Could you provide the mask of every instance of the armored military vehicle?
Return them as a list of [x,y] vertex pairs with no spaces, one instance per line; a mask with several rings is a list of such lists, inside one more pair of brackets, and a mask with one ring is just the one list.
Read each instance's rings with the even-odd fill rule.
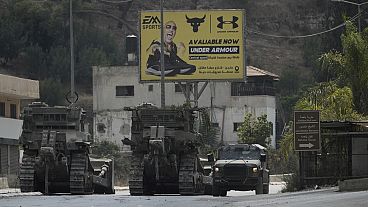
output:
[[24,150],[19,176],[20,182],[20,188],[22,192],[31,192],[38,191],[45,194],[56,193],[91,194],[97,188],[99,193],[114,193],[113,182],[113,171],[114,169],[113,160],[105,160],[101,165],[93,166],[89,157],[90,151],[90,135],[84,128],[85,113],[81,108],[61,106],[51,107],[44,103],[37,102],[31,104],[24,108],[22,115],[23,121],[23,131],[20,138],[20,143]]
[[194,131],[194,116],[195,110],[187,108],[179,109],[161,109],[156,107],[151,104],[143,104],[134,108],[125,108],[125,110],[132,112],[131,140],[126,138],[123,143],[131,146],[132,154],[129,183],[130,195],[172,194],[190,195],[199,194],[203,194],[204,190],[203,179],[203,170],[198,155],[198,148],[200,144],[198,136]]
[[257,194],[268,194],[269,190],[269,170],[267,169],[266,148],[258,144],[229,144],[218,149],[216,162],[214,164],[212,173],[213,183],[212,190],[213,196],[226,196],[228,190],[239,190],[244,191],[251,190],[255,190]]

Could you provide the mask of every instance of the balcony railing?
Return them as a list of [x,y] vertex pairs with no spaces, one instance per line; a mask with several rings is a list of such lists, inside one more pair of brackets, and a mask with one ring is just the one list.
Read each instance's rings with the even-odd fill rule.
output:
[[275,96],[275,87],[271,86],[256,86],[252,84],[242,83],[232,83],[231,88],[231,96],[247,96],[262,95],[266,95]]

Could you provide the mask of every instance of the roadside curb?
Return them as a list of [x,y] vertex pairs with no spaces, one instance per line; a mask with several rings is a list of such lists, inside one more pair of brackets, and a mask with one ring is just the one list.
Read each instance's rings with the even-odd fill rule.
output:
[[129,190],[129,187],[127,186],[114,186],[115,191],[122,191]]
[[362,178],[360,179],[353,179],[341,181],[338,181],[339,192],[340,191],[342,192],[347,191],[363,191],[368,190],[368,178]]
[[290,173],[288,174],[276,174],[270,175],[270,182],[284,182],[285,177],[286,178],[288,178],[293,175]]
[[[20,189],[18,188],[8,188],[4,189],[0,189],[0,199],[5,198],[19,196],[31,196],[42,195],[42,193],[38,192],[34,192],[24,193],[20,192]],[[116,186],[114,187],[115,191],[125,191],[129,190],[129,187],[127,186]],[[283,182],[270,182],[270,185],[284,185],[287,183]]]
[[[116,186],[114,187],[115,191],[122,191],[129,190],[129,186]],[[270,185],[286,185],[286,182],[270,182]]]
[[[19,188],[7,188],[3,189],[0,189],[0,199],[3,198],[19,196],[31,196],[42,195],[42,193],[38,192],[36,192],[22,193]],[[127,186],[116,186],[114,187],[115,191],[122,191],[129,190],[129,187]]]
[[20,192],[20,189],[16,188],[8,188],[6,189],[0,189],[0,199],[12,197],[19,196],[30,196],[43,195],[39,192],[34,192],[24,193]]
[[19,188],[2,188],[4,189],[0,189],[0,196],[4,194],[15,193],[21,193]]

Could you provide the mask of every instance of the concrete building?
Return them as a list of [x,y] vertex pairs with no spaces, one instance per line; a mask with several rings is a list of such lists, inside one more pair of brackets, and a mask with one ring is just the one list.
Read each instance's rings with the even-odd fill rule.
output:
[[18,174],[19,160],[19,147],[18,142],[22,129],[22,122],[19,118],[21,110],[20,105],[22,100],[29,99],[39,99],[39,82],[34,80],[25,79],[12,76],[4,75],[0,74],[0,178],[14,176]]
[[[121,146],[121,139],[125,137],[130,138],[130,112],[122,111],[125,106],[135,106],[144,102],[152,103],[160,107],[161,95],[160,83],[149,83],[141,84],[138,79],[139,75],[137,66],[121,66],[119,67],[93,67],[93,86],[94,138],[99,141],[104,140],[109,140]],[[274,87],[274,82],[278,80],[279,76],[248,65],[247,72],[247,83],[241,82],[210,82],[207,86],[198,100],[198,107],[210,107],[213,109],[212,118],[212,122],[219,126],[221,130],[219,139],[226,143],[237,143],[238,138],[236,130],[239,124],[243,122],[245,113],[251,113],[257,117],[267,113],[267,120],[273,123],[273,130],[271,134],[272,142],[272,146],[276,146],[276,101]],[[166,96],[165,101],[167,106],[184,104],[186,100],[179,84],[174,82],[168,82],[165,87]],[[205,83],[201,81],[199,88],[203,87]]]

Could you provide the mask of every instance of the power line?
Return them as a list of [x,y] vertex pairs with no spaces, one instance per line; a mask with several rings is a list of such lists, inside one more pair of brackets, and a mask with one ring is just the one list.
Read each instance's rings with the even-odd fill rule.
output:
[[[288,36],[280,35],[275,35],[263,33],[258,31],[252,30],[247,29],[246,31],[252,33],[268,37],[277,38],[287,38],[291,39],[306,38],[321,35],[326,33],[331,32],[335,30],[345,26],[346,24],[346,22],[345,22],[341,24],[332,28],[321,32],[305,35]],[[362,11],[361,11],[351,18],[347,20],[349,21],[353,21],[360,17],[363,11]]]
[[137,29],[133,26],[126,20],[118,17],[110,13],[102,12],[104,11],[94,10],[74,10],[74,13],[90,13],[97,14],[112,18],[113,19],[123,24],[127,27],[127,29],[131,31],[133,34],[138,35]]

